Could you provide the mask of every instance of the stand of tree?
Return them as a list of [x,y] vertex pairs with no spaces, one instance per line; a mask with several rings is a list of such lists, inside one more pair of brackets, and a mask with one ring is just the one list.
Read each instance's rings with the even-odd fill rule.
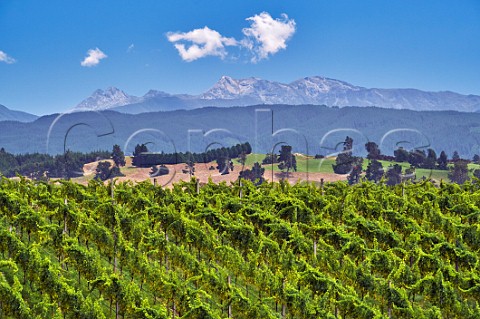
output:
[[[430,148],[426,150],[418,149],[407,150],[402,147],[400,147],[394,151],[394,157],[382,155],[377,143],[372,142],[367,142],[364,147],[368,153],[367,157],[370,161],[365,172],[365,179],[375,182],[379,182],[385,177],[387,185],[395,185],[408,180],[415,181],[415,168],[449,170],[448,178],[453,182],[461,185],[470,179],[468,166],[469,160],[461,159],[457,151],[454,152],[451,160],[448,160],[446,153],[443,150],[438,157],[435,151]],[[361,180],[362,168],[362,163],[363,159],[352,155],[353,139],[347,136],[343,144],[343,150],[337,155],[335,164],[332,165],[333,169],[336,174],[349,174],[347,177],[349,184],[356,184]],[[402,166],[398,164],[391,165],[385,170],[380,160],[386,160],[392,162],[407,162],[411,165],[402,174]],[[472,172],[474,177],[480,178],[480,168]],[[480,156],[476,154],[473,158],[473,163],[480,163]],[[449,168],[448,163],[453,163]],[[322,157],[317,154],[316,158]],[[265,161],[270,160],[267,157]]]
[[119,167],[115,165],[112,167],[111,163],[107,161],[103,161],[98,163],[96,170],[96,174],[94,178],[103,181],[116,177],[121,176],[126,176],[121,172]]
[[119,176],[125,176],[120,169],[121,166],[125,166],[126,162],[124,154],[119,145],[115,144],[112,150],[111,157],[114,163],[113,167],[110,162],[107,161],[99,162],[96,169],[96,174],[94,178],[104,181],[108,179],[113,178]]
[[284,172],[286,172],[287,176],[289,172],[292,168],[295,172],[297,170],[296,157],[292,153],[292,146],[288,145],[282,145],[280,151],[279,150],[280,153],[278,157],[278,168]]
[[95,151],[88,153],[73,152],[68,150],[65,154],[61,154],[53,156],[48,154],[32,153],[34,154],[14,154],[7,152],[4,148],[0,148],[0,173],[6,177],[13,177],[17,175],[25,176],[33,179],[64,178],[71,178],[83,175],[83,165],[97,160],[110,158],[111,153],[107,151]]
[[251,169],[247,169],[240,172],[239,177],[245,179],[249,180],[255,184],[257,186],[262,184],[265,180],[264,176],[265,168],[262,168],[260,164],[257,162],[255,162]]
[[251,145],[247,142],[245,143],[226,148],[224,147],[209,150],[203,153],[192,153],[188,152],[184,153],[180,152],[174,153],[157,153],[149,152],[145,145],[138,145],[135,149],[140,146],[138,149],[143,151],[135,154],[132,161],[132,165],[139,167],[151,167],[155,165],[187,163],[189,161],[196,163],[206,163],[220,159],[228,158],[230,159],[239,157],[242,154],[250,154],[252,151]]
[[347,174],[351,172],[353,165],[356,159],[353,155],[352,157],[353,139],[350,137],[348,135],[343,143],[344,147],[343,146],[343,151],[338,154],[336,158],[336,163],[332,165],[333,169],[336,174]]
[[[435,169],[444,170],[448,170],[448,163],[455,163],[458,161],[466,161],[467,163],[471,162],[465,159],[461,159],[457,151],[454,152],[450,161],[443,149],[438,157],[435,151],[431,148],[427,149],[427,151],[419,149],[415,149],[408,151],[400,146],[398,149],[394,151],[394,160],[397,162],[407,162],[411,164],[411,166],[418,168]],[[472,159],[475,162],[479,160],[478,155]]]

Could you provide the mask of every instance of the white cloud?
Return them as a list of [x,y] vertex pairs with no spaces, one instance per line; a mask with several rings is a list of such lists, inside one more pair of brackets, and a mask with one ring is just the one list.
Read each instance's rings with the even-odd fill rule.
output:
[[246,19],[251,24],[249,28],[244,28],[242,31],[245,37],[239,41],[233,38],[225,37],[218,32],[209,28],[206,26],[202,29],[195,29],[189,32],[184,33],[178,32],[171,32],[167,34],[167,38],[174,46],[178,51],[183,60],[189,62],[208,56],[220,56],[223,60],[228,54],[226,47],[229,46],[241,47],[247,49],[248,53],[252,55],[251,61],[255,63],[270,56],[287,47],[286,42],[292,37],[296,30],[296,24],[293,19],[289,19],[286,14],[282,14],[280,18],[274,20],[268,12],[263,12]]
[[[205,26],[203,29],[197,29],[184,33],[177,32],[175,33],[171,32],[167,34],[168,41],[172,42],[183,60],[189,62],[208,56],[217,56],[224,58],[227,54],[225,46],[234,46],[238,45],[237,41],[233,38],[223,37],[220,33]],[[192,43],[187,47],[184,42],[184,41]]]
[[135,46],[134,46],[133,42],[127,49],[127,53],[129,53],[133,51]]
[[88,50],[87,55],[83,61],[81,63],[82,66],[86,67],[90,67],[95,66],[99,64],[101,59],[107,58],[107,55],[99,49],[97,47],[96,49],[92,49]]
[[8,64],[12,64],[16,62],[17,61],[13,58],[9,56],[4,52],[0,50],[0,62],[4,62]]
[[286,42],[294,35],[296,28],[296,24],[293,19],[289,19],[286,14],[282,14],[281,19],[273,19],[270,14],[266,12],[261,13],[245,20],[251,21],[251,26],[242,30],[244,35],[247,37],[241,42],[243,46],[253,51],[255,55],[252,59],[253,62],[263,59],[278,52],[278,51],[287,47]]

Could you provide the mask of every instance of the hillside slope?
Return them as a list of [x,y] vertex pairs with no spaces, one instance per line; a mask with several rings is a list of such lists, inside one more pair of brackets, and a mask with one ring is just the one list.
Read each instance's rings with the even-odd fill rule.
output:
[[[187,111],[156,112],[133,115],[110,111],[98,112],[80,112],[62,115],[54,115],[44,116],[31,123],[0,122],[0,145],[12,153],[28,153],[38,152],[63,153],[65,148],[85,152],[96,150],[110,150],[114,144],[120,145],[128,155],[132,153],[137,143],[152,142],[151,150],[168,153],[188,150],[189,139],[192,152],[202,152],[212,143],[217,143],[228,147],[249,140],[255,153],[268,153],[279,142],[286,142],[293,146],[293,151],[312,155],[319,154],[326,155],[340,151],[338,144],[344,141],[347,135],[354,139],[354,152],[365,156],[364,144],[371,140],[379,144],[383,154],[391,155],[399,145],[408,149],[419,148],[432,148],[439,154],[443,149],[450,158],[455,150],[464,158],[472,158],[474,154],[480,154],[480,113],[467,113],[448,111],[434,112],[353,107],[337,108],[308,105],[289,106],[285,105],[258,105],[249,107],[217,108],[204,108]],[[280,131],[273,137],[272,132]]]
[[20,111],[11,110],[6,107],[2,105],[0,105],[0,121],[10,121],[27,122],[31,122],[38,118],[38,116],[28,113]]

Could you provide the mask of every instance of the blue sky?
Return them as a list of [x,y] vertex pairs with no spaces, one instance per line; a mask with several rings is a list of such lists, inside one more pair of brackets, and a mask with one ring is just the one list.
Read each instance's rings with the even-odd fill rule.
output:
[[10,108],[41,115],[64,111],[74,106],[97,89],[115,86],[130,94],[140,96],[153,89],[174,93],[198,94],[207,90],[224,74],[238,78],[255,77],[287,83],[306,76],[319,75],[342,80],[365,87],[395,88],[415,88],[432,91],[450,90],[466,94],[480,94],[480,1],[419,1],[401,0],[331,1],[243,0],[139,1],[1,0],[0,8],[0,103]]

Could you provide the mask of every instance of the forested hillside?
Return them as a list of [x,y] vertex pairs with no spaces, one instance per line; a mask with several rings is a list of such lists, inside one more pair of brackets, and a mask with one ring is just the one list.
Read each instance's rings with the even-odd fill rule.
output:
[[[456,150],[462,158],[471,158],[476,154],[480,154],[480,113],[470,113],[450,111],[419,111],[386,109],[371,107],[355,107],[335,108],[311,105],[257,105],[257,106],[223,108],[210,107],[186,111],[157,112],[132,115],[110,111],[98,112],[82,112],[59,115],[44,116],[31,123],[0,122],[0,130],[9,134],[0,135],[0,145],[13,154],[38,153],[63,154],[65,149],[80,152],[110,149],[112,145],[117,144],[128,154],[133,153],[135,145],[153,141],[158,147],[150,151],[170,153],[181,152],[203,153],[209,146],[221,144],[224,148],[248,141],[252,144],[253,152],[260,153],[272,152],[272,148],[281,141],[291,145],[296,152],[312,155],[319,154],[326,155],[340,151],[335,149],[337,144],[344,141],[346,135],[353,137],[356,146],[360,144],[359,155],[365,156],[363,145],[371,140],[378,144],[384,155],[391,155],[400,145],[410,149],[435,149],[438,153],[443,149],[450,158]],[[289,129],[274,136],[271,134],[281,129]],[[146,133],[136,134],[148,128]],[[207,135],[211,131],[216,132]]]
[[195,181],[181,183],[168,190],[147,183],[108,185],[93,181],[87,186],[66,182],[47,183],[24,180],[14,181],[4,178],[0,182],[0,318],[480,318],[480,184],[471,181],[461,186],[454,184],[401,184],[393,187],[366,182],[351,186],[343,182],[325,184],[321,187],[311,184],[265,183],[258,187],[245,180],[242,186],[211,183],[199,186]]

